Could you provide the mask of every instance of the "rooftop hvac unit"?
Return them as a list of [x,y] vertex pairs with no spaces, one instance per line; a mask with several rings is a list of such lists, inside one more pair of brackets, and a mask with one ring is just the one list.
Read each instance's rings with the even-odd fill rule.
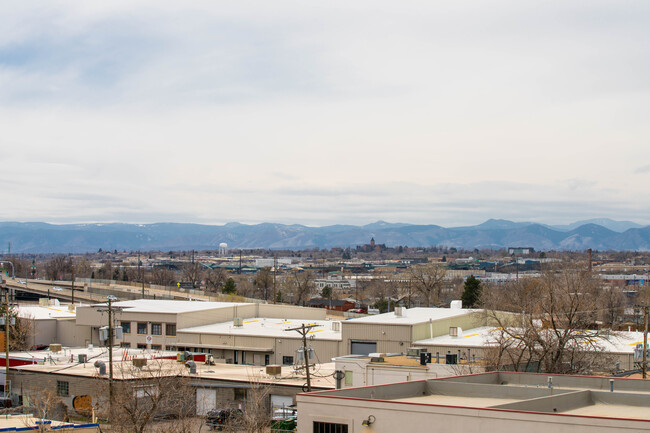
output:
[[60,344],[50,344],[49,348],[50,352],[57,353],[61,351],[62,349],[62,345]]
[[419,358],[421,353],[425,353],[426,351],[427,350],[423,348],[411,347],[407,349],[407,357],[418,358]]
[[78,362],[81,363],[86,363],[87,361],[87,354],[79,354],[78,357]]
[[446,364],[450,364],[448,365],[454,364],[458,364],[458,355],[456,354],[452,354],[448,353],[447,355],[446,353]]
[[377,363],[382,363],[384,362],[384,358],[382,357],[372,357],[370,360],[370,362]]
[[341,330],[341,322],[339,321],[333,321],[331,324],[332,330],[336,332],[340,332]]
[[450,304],[450,309],[457,310],[462,309],[462,300],[452,300]]
[[241,317],[237,317],[233,319],[233,325],[236,327],[242,327],[243,325],[243,319]]
[[141,369],[147,365],[147,359],[145,358],[133,358],[132,362],[133,362],[134,367]]
[[454,337],[462,337],[462,328],[458,327],[450,327],[449,330],[449,336]]
[[266,368],[266,374],[269,375],[273,376],[277,376],[281,375],[281,366],[279,365],[267,365]]

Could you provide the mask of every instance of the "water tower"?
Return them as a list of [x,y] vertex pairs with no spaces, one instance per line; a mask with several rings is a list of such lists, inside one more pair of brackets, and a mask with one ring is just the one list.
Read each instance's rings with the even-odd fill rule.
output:
[[219,254],[221,255],[225,255],[227,254],[227,250],[228,246],[227,243],[220,243],[219,246]]

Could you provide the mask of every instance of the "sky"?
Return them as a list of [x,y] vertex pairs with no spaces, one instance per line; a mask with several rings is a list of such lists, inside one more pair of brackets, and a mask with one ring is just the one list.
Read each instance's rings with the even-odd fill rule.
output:
[[479,223],[489,218],[560,224],[599,216],[650,224],[650,4],[646,1],[495,0],[491,1],[238,1],[32,1],[0,2],[0,221],[89,222],[299,223],[307,225],[364,224],[379,220],[451,226]]

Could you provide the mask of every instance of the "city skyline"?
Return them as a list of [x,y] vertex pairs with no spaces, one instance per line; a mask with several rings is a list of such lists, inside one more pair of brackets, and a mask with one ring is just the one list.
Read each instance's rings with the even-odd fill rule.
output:
[[116,1],[109,4],[25,2],[0,6],[0,162],[0,221],[92,222],[297,223],[312,226],[371,223],[378,220],[447,226],[474,225],[491,218],[559,224],[600,217],[650,224],[650,167],[647,42],[650,7],[644,3],[535,1],[524,3],[506,0],[491,5],[479,2],[332,2],[324,4],[249,1],[232,4]]

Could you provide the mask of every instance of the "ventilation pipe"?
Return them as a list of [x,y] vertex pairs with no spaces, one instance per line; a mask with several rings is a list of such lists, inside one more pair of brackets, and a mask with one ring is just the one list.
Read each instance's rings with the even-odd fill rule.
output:
[[93,366],[99,369],[99,375],[106,375],[106,366],[104,362],[99,360],[96,360]]

